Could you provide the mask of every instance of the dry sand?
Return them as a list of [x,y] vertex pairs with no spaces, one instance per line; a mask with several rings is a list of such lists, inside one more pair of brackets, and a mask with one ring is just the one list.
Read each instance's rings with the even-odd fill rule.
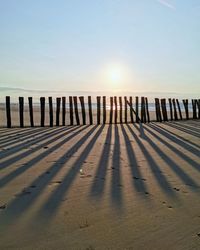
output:
[[22,250],[37,249],[59,249],[89,250],[96,249],[116,249],[179,250],[200,249],[200,121],[191,120],[186,122],[153,123],[142,125],[118,125],[83,126],[48,128],[26,128],[0,129],[0,249],[18,249]]

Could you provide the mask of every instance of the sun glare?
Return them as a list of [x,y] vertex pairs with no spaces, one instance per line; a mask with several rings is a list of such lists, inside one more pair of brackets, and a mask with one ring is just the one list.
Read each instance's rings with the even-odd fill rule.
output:
[[104,82],[106,88],[112,90],[116,91],[121,90],[127,87],[130,82],[132,78],[132,76],[130,73],[130,71],[128,65],[123,63],[108,63],[103,67],[101,75],[102,77],[102,82]]
[[121,74],[120,70],[116,68],[117,69],[112,69],[110,73],[110,78],[113,83],[119,83],[119,82],[121,79]]

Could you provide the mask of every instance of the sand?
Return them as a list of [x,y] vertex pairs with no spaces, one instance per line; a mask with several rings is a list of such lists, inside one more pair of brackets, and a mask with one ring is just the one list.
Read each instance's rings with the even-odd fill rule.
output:
[[200,249],[200,123],[199,119],[181,122],[153,123],[141,125],[118,125],[81,126],[50,128],[16,128],[10,129],[0,128],[0,249],[18,249],[22,250],[37,249],[76,249],[84,250],[103,249],[118,249],[177,250]]

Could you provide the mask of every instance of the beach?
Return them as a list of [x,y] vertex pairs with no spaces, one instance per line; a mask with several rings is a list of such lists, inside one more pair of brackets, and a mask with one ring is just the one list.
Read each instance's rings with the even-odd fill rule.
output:
[[81,126],[47,127],[0,129],[0,172],[0,249],[18,249],[22,250],[41,249],[59,249],[85,250],[118,249],[177,250],[200,249],[200,120],[195,120],[173,122],[141,124],[124,124]]

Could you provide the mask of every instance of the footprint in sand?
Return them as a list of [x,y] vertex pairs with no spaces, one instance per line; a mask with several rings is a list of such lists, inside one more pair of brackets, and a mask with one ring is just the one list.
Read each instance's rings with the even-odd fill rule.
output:
[[0,206],[0,210],[1,208],[2,210],[6,208],[6,204],[4,204]]

